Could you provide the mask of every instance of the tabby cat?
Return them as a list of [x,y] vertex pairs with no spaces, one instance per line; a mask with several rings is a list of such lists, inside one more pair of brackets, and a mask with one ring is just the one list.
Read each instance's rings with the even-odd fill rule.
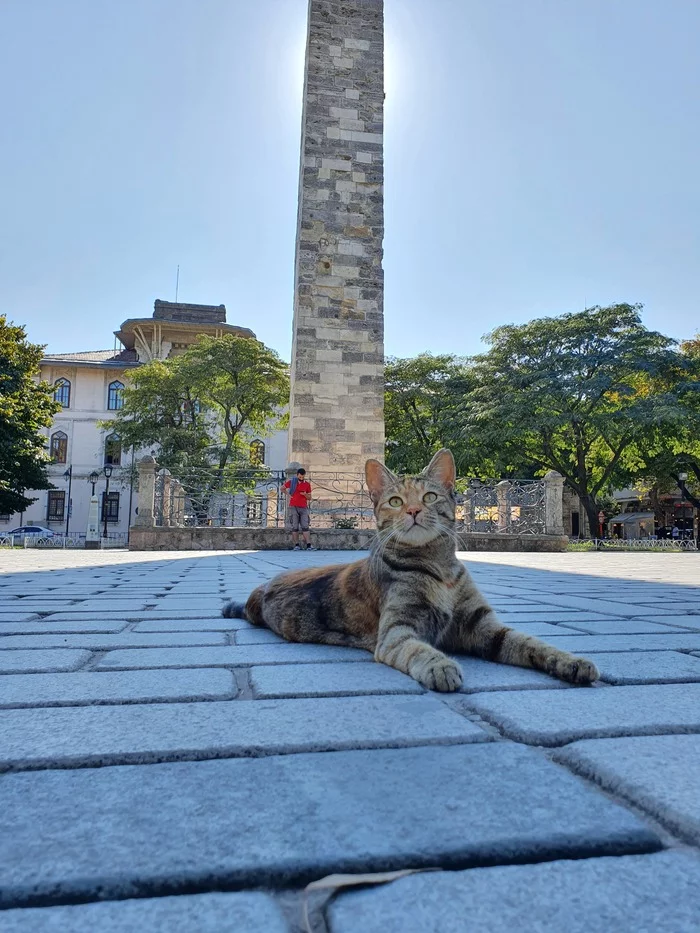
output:
[[408,674],[427,689],[450,692],[462,687],[462,668],[444,653],[468,653],[487,660],[536,669],[571,683],[589,684],[600,676],[594,664],[503,625],[455,555],[455,464],[450,450],[440,450],[419,476],[398,477],[373,458],[366,463],[366,479],[379,531],[368,558],[353,563],[284,573],[252,592],[245,606],[231,601],[223,608],[224,617],[238,617],[268,628],[290,641],[349,646],[373,651],[375,659]]

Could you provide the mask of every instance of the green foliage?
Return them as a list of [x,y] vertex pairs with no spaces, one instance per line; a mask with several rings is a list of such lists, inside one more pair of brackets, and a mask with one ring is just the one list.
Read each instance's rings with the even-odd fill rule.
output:
[[46,439],[41,430],[50,426],[54,414],[61,408],[53,399],[52,388],[45,382],[38,381],[39,367],[44,347],[27,342],[24,327],[12,325],[4,316],[0,316],[0,513],[23,512],[34,500],[23,495],[27,489],[47,489],[51,484],[46,472],[47,457]]
[[658,430],[677,431],[688,419],[692,370],[688,356],[677,351],[674,341],[641,325],[640,306],[621,304],[604,308],[596,307],[574,314],[534,320],[524,325],[501,326],[485,337],[491,348],[474,361],[475,386],[462,405],[463,436],[479,439],[484,448],[493,450],[518,448],[524,458],[541,470],[556,469],[580,497],[592,528],[596,527],[600,497],[613,485],[624,486],[636,475],[639,465],[628,458],[636,445]]
[[386,466],[399,473],[418,473],[425,467],[436,451],[443,447],[451,449],[455,458],[458,473],[460,477],[477,476],[481,478],[527,478],[532,476],[532,465],[525,460],[516,444],[496,446],[484,443],[484,433],[480,430],[465,432],[463,418],[464,400],[478,387],[474,370],[467,359],[450,354],[436,355],[425,353],[411,359],[391,359],[387,361],[385,373]]
[[452,438],[450,411],[459,395],[459,387],[468,376],[465,361],[455,356],[424,353],[412,359],[388,359],[385,370],[385,426],[387,441],[387,466],[398,473],[419,473],[439,448],[450,445]]
[[164,361],[154,361],[139,368],[124,393],[124,406],[107,426],[120,434],[123,445],[139,448],[156,446],[158,463],[180,476],[202,469],[215,470],[218,477],[217,488],[223,488],[225,477],[231,478],[234,466],[250,468],[246,438],[251,432],[264,437],[283,425],[286,417],[280,412],[289,400],[289,382],[287,368],[274,351],[255,340],[226,335],[218,338],[202,337],[181,355]]

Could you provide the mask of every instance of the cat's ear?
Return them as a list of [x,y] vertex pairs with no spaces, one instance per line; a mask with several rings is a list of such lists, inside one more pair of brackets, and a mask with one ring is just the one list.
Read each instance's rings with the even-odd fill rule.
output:
[[424,475],[438,482],[448,489],[453,490],[456,476],[456,470],[454,458],[450,450],[443,448],[434,455],[430,463],[424,471]]
[[372,501],[376,504],[383,492],[387,487],[396,483],[397,477],[382,464],[378,461],[374,459],[369,459],[365,465],[365,473],[367,486],[369,490]]

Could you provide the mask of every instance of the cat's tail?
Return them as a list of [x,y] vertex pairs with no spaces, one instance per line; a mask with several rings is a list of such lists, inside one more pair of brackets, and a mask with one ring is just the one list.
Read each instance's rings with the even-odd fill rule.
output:
[[262,606],[264,589],[261,585],[253,591],[245,604],[232,600],[228,601],[222,608],[222,616],[226,618],[240,618],[259,626],[264,626],[265,624],[263,617]]
[[225,618],[238,618],[247,620],[246,609],[245,604],[232,600],[231,600],[224,604],[221,615]]

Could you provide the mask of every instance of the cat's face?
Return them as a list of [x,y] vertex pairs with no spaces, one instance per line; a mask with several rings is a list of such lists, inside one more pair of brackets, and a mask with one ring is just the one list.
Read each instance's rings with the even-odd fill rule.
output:
[[378,529],[383,534],[390,534],[399,543],[410,546],[422,546],[442,535],[451,534],[455,517],[454,482],[455,474],[454,461],[448,449],[438,452],[424,472],[418,476],[398,477],[374,460],[368,461],[366,465],[367,483],[374,506]]

